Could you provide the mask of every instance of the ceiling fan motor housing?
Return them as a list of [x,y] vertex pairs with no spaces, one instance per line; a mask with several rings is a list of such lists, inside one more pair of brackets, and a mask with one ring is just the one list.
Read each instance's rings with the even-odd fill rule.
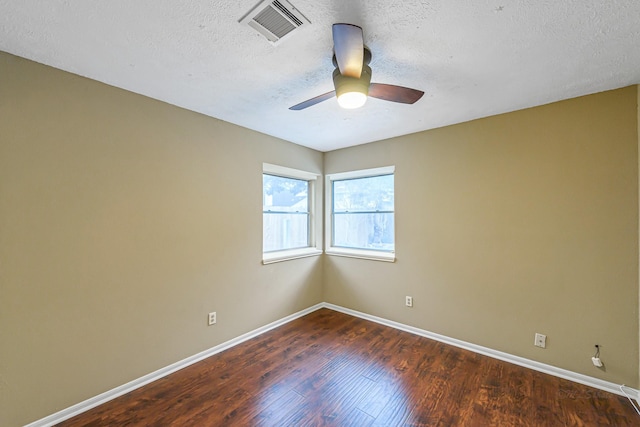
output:
[[345,76],[341,74],[338,68],[335,69],[333,73],[333,79],[337,97],[339,97],[345,93],[356,92],[362,93],[368,96],[368,92],[371,80],[371,68],[367,65],[363,65],[362,72],[360,78]]

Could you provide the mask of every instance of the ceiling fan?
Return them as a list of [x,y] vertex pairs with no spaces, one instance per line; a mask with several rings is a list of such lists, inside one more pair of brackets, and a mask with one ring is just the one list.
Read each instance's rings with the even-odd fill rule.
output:
[[335,90],[310,99],[289,108],[291,110],[302,110],[336,96],[340,106],[344,108],[359,108],[366,102],[367,96],[389,101],[407,104],[413,104],[423,96],[424,92],[418,90],[400,86],[377,83],[371,83],[371,69],[368,65],[371,59],[371,52],[364,46],[362,27],[350,24],[339,23],[333,25],[334,54],[333,63],[336,68],[333,73],[333,79]]

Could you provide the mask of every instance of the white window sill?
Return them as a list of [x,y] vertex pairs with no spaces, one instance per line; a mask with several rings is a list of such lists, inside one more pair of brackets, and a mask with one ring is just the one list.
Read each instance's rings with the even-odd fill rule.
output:
[[291,260],[301,258],[321,255],[322,251],[314,247],[312,248],[305,248],[272,252],[267,253],[263,253],[263,260],[262,262],[264,265],[279,262]]
[[395,253],[391,252],[375,251],[360,249],[343,248],[331,247],[324,252],[328,255],[339,256],[363,259],[377,261],[391,262],[395,262]]

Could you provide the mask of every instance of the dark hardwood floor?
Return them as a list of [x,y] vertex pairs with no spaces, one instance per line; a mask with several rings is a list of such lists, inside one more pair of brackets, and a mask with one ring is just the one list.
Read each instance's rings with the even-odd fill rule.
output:
[[409,426],[640,426],[640,417],[625,398],[447,345],[327,309],[321,309],[64,422],[60,426]]

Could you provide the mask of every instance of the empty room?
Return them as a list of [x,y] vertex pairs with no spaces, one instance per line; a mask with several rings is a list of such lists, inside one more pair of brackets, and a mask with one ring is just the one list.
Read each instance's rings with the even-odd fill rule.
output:
[[7,426],[628,426],[640,425],[639,175],[640,115],[640,1],[375,1],[245,0],[234,2],[172,1],[0,0],[0,426]]

